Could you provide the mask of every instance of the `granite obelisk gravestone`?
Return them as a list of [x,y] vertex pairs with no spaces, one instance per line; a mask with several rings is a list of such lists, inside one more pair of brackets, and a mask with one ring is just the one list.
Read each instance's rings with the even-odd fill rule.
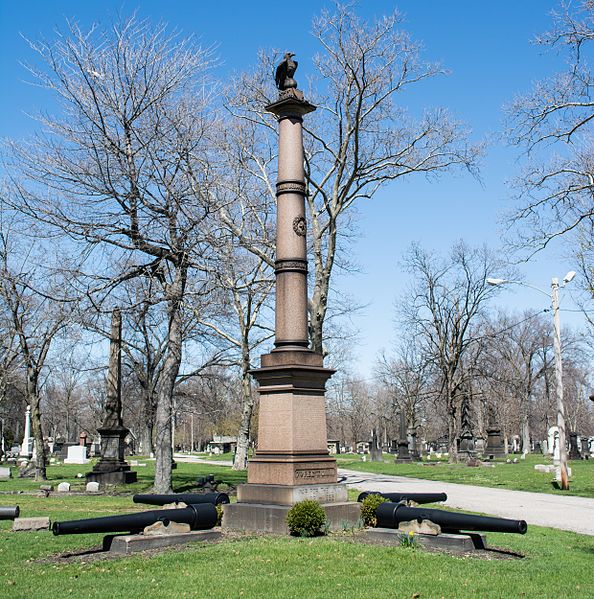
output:
[[347,502],[347,486],[337,483],[336,460],[328,452],[326,423],[325,384],[334,371],[324,368],[322,356],[309,350],[307,307],[307,262],[304,161],[302,131],[303,117],[316,108],[304,99],[293,77],[297,64],[288,52],[277,69],[276,80],[280,97],[265,108],[277,117],[279,125],[279,141],[277,194],[275,346],[272,352],[261,357],[261,368],[251,371],[259,385],[260,402],[258,430],[258,448],[248,464],[248,484],[238,486],[238,502],[225,507],[223,524],[227,527],[274,532],[286,532],[285,516],[291,505],[303,499],[314,499],[322,504],[330,522],[338,526],[342,520],[355,522],[359,515],[359,506]]
[[33,439],[31,436],[31,409],[28,404],[26,408],[25,421],[24,434],[19,455],[27,460],[32,458],[33,453]]
[[87,482],[98,482],[100,486],[136,482],[137,473],[131,470],[124,458],[125,438],[130,431],[123,425],[122,414],[121,389],[121,331],[122,323],[120,309],[115,309],[112,314],[112,319],[110,335],[110,346],[109,363],[107,379],[107,397],[105,407],[105,415],[102,427],[97,429],[101,437],[101,459],[86,476]]

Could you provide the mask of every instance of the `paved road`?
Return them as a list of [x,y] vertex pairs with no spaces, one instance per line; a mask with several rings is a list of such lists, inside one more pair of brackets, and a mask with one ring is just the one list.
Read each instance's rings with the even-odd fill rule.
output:
[[573,496],[526,492],[426,480],[405,477],[376,474],[339,469],[339,476],[346,477],[347,486],[364,491],[377,490],[387,492],[409,491],[414,492],[445,492],[448,497],[446,506],[508,518],[523,519],[530,524],[572,531],[594,536],[594,499]]

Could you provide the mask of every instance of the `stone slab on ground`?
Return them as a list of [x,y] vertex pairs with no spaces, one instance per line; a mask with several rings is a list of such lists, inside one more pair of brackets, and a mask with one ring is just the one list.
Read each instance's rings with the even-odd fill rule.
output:
[[13,522],[12,531],[28,531],[49,530],[50,526],[50,521],[49,517],[31,517],[27,518],[16,518]]
[[[468,534],[454,534],[444,533],[437,535],[414,534],[413,538],[415,543],[427,549],[447,551],[454,553],[464,553],[482,550],[486,548],[486,536],[478,533]],[[393,529],[385,528],[373,528],[365,531],[364,536],[368,541],[379,544],[398,546],[402,545],[403,539],[408,541],[410,534]]]
[[[246,531],[256,531],[279,534],[290,534],[286,522],[287,513],[292,508],[288,505],[278,505],[247,503],[235,503],[225,505],[223,515],[223,528]],[[360,522],[360,505],[356,502],[343,502],[331,504],[322,504],[331,530],[341,530],[358,526]]]
[[178,534],[171,534],[156,536],[132,535],[110,535],[103,538],[103,550],[118,554],[126,554],[169,546],[180,545],[198,541],[203,542],[217,542],[222,536],[221,531],[208,530],[204,531],[195,531]]

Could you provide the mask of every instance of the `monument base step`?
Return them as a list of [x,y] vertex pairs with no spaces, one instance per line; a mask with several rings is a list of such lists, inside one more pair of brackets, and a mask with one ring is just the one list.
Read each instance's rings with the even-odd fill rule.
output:
[[98,472],[90,472],[86,474],[86,478],[87,482],[95,482],[99,483],[100,487],[104,487],[108,485],[129,484],[137,482],[137,474],[135,471],[125,470],[114,470],[116,471]]
[[[479,533],[459,534],[443,533],[438,535],[414,534],[412,542],[417,544],[427,549],[446,551],[454,553],[465,553],[482,550],[486,549],[486,539],[485,535]],[[379,544],[398,546],[408,542],[411,537],[408,533],[402,532],[395,529],[383,528],[372,528],[365,531],[364,535],[367,541]]]
[[[253,503],[235,503],[224,506],[222,526],[228,529],[247,531],[255,531],[279,534],[290,534],[286,522],[286,516],[292,506],[286,505],[258,504]],[[339,531],[354,527],[359,526],[361,521],[360,514],[360,504],[353,502],[339,502],[341,503],[322,504],[331,530]]]
[[109,535],[103,538],[103,550],[118,554],[125,554],[158,548],[189,543],[197,541],[208,542],[218,541],[221,537],[221,531],[205,530],[203,531],[194,531],[176,534],[170,534],[159,536],[146,536],[141,534],[131,535]]
[[310,485],[285,485],[255,484],[249,483],[239,485],[237,491],[238,502],[243,503],[275,505],[286,505],[291,506],[300,501],[307,500],[314,500],[322,504],[334,504],[348,502],[348,491],[346,485],[337,483]]

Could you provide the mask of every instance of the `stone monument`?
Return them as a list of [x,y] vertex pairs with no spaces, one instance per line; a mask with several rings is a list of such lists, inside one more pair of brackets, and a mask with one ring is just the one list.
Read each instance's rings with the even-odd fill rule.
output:
[[407,432],[407,427],[406,416],[404,410],[401,410],[399,416],[399,430],[398,451],[397,456],[395,459],[395,463],[407,463],[412,461],[412,457],[409,450],[409,444]]
[[87,482],[96,482],[100,485],[130,483],[136,482],[137,473],[131,470],[124,458],[125,438],[129,431],[123,424],[122,415],[121,390],[121,314],[119,309],[115,309],[112,314],[109,363],[107,379],[107,398],[105,406],[105,416],[102,427],[98,429],[101,439],[101,458],[92,471],[86,474]]
[[251,371],[259,386],[260,401],[258,431],[258,447],[248,465],[247,484],[238,486],[237,503],[225,506],[223,525],[229,528],[275,532],[287,532],[286,515],[292,504],[305,499],[313,499],[323,505],[330,525],[337,527],[343,522],[355,523],[359,516],[359,506],[347,500],[346,485],[337,483],[336,459],[328,453],[327,441],[325,383],[335,372],[323,366],[323,356],[309,349],[307,306],[307,273],[304,159],[302,133],[303,116],[315,110],[314,106],[305,100],[293,77],[297,64],[292,58],[293,53],[288,53],[277,69],[276,78],[279,95],[276,101],[266,106],[266,110],[277,117],[279,125],[279,141],[277,194],[275,341],[273,351],[261,357],[261,367]]
[[34,444],[33,439],[31,436],[31,409],[29,405],[27,405],[25,417],[25,424],[23,440],[21,446],[19,454],[20,457],[28,460],[32,458],[33,452],[33,446]]
[[470,393],[464,393],[461,404],[461,429],[458,453],[460,457],[464,457],[469,460],[474,458],[476,454],[475,447],[475,443],[470,414]]
[[568,459],[573,460],[578,460],[582,458],[578,445],[578,434],[575,432],[569,432],[569,446],[570,444],[569,450]]
[[486,430],[488,435],[485,453],[489,459],[505,457],[505,446],[501,434],[501,430],[497,423],[496,418],[495,410],[493,406],[489,406],[489,418],[488,425]]

